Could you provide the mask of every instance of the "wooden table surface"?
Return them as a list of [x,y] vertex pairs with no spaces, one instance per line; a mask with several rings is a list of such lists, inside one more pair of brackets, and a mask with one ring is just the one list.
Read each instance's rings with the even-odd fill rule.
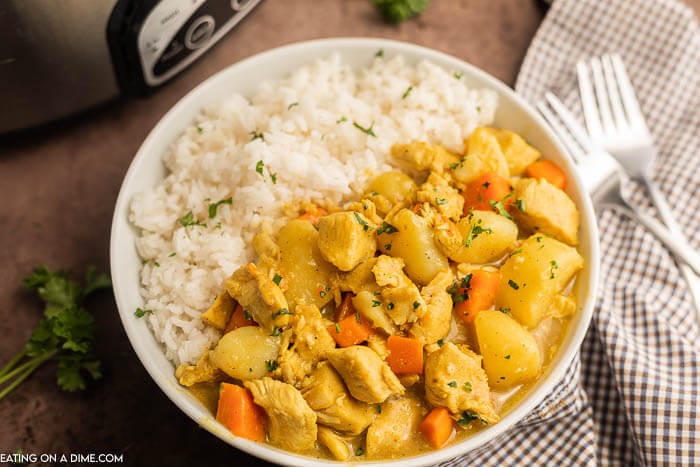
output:
[[[2,203],[2,222],[0,226],[0,327],[0,366],[21,348],[41,316],[41,303],[21,288],[21,279],[37,264],[82,272],[88,263],[108,272],[108,249],[111,218],[121,181],[136,151],[153,126],[173,104],[208,76],[246,57],[275,46],[308,39],[345,36],[383,37],[417,43],[464,59],[512,86],[527,47],[546,11],[546,6],[535,0],[433,0],[424,15],[398,26],[383,24],[368,0],[266,0],[225,38],[187,71],[146,100],[120,98],[83,114],[44,127],[0,137],[0,199]],[[0,453],[14,453],[20,449],[25,453],[110,453],[123,454],[126,465],[248,465],[257,461],[217,439],[183,414],[155,385],[134,354],[124,332],[111,294],[104,291],[87,302],[99,326],[96,352],[103,364],[104,377],[84,392],[75,394],[59,391],[55,383],[55,364],[45,365],[0,403]],[[700,0],[691,0],[695,12],[700,11]]]

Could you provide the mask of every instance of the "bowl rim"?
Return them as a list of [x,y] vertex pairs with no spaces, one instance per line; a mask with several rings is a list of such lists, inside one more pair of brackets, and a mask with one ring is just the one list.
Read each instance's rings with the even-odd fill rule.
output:
[[[258,443],[234,436],[216,424],[201,422],[201,408],[183,395],[183,390],[158,377],[157,367],[137,337],[132,312],[126,309],[119,292],[121,282],[118,272],[119,254],[116,246],[120,223],[130,223],[122,214],[128,211],[127,191],[134,178],[138,162],[149,155],[149,150],[162,131],[176,121],[178,112],[187,107],[209,88],[235,74],[237,70],[291,51],[355,46],[374,49],[391,48],[402,54],[408,54],[432,61],[449,62],[460,70],[488,83],[488,87],[500,94],[505,94],[512,100],[536,123],[566,162],[566,171],[580,195],[579,208],[588,224],[589,236],[587,267],[590,268],[587,299],[578,312],[582,314],[578,328],[566,331],[573,332],[570,343],[562,358],[539,387],[533,389],[496,424],[448,447],[411,457],[382,461],[356,462],[366,466],[383,465],[420,466],[442,462],[481,448],[504,433],[528,415],[552,390],[560,381],[580,348],[589,326],[597,296],[596,292],[599,276],[599,246],[597,224],[591,201],[572,159],[545,122],[530,104],[497,78],[459,58],[430,48],[411,43],[389,39],[366,37],[339,37],[295,42],[266,50],[234,63],[207,78],[179,99],[156,123],[135,154],[123,179],[115,206],[110,233],[110,270],[113,280],[114,295],[121,321],[130,343],[140,361],[153,380],[169,399],[199,425],[225,442],[249,454],[274,463],[289,465],[336,465],[349,463],[312,458],[280,449],[268,444]],[[310,58],[317,58],[321,55],[311,53]]]

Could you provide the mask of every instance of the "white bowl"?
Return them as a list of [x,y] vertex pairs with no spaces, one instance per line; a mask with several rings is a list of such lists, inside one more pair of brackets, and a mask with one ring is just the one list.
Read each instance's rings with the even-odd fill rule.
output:
[[234,436],[216,421],[198,401],[179,385],[174,376],[174,367],[165,357],[162,349],[143,320],[135,319],[134,310],[144,304],[139,293],[139,272],[142,264],[135,247],[137,231],[128,221],[129,204],[134,195],[159,183],[166,175],[162,159],[168,147],[194,119],[201,109],[235,90],[243,95],[251,95],[261,80],[281,78],[298,67],[315,59],[339,51],[352,66],[368,66],[377,50],[382,49],[387,56],[402,54],[410,64],[427,59],[449,70],[462,71],[465,82],[471,87],[492,89],[498,93],[499,99],[494,125],[517,132],[542,152],[545,158],[552,160],[562,167],[569,177],[568,192],[581,212],[580,250],[586,261],[577,288],[579,308],[572,321],[558,353],[538,382],[500,421],[469,438],[443,449],[418,456],[380,464],[423,465],[432,464],[455,457],[481,446],[507,430],[524,417],[554,389],[578,350],[589,325],[595,301],[595,286],[598,281],[599,253],[596,222],[590,199],[572,162],[538,114],[508,87],[493,77],[461,60],[436,51],[410,44],[382,39],[339,38],[298,43],[278,48],[256,55],[231,66],[209,78],[181,99],[157,124],[140,147],[124,179],[116,205],[112,224],[110,251],[112,280],[119,313],[130,342],[142,363],[156,383],[173,402],[199,425],[238,449],[272,462],[291,465],[325,465],[333,462],[309,458]]

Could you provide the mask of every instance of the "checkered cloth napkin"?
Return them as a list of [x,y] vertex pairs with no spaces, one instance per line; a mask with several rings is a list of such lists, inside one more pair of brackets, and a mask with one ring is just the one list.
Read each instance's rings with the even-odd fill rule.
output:
[[[445,465],[699,465],[700,457],[700,340],[692,297],[670,254],[654,237],[635,222],[606,209],[598,214],[602,264],[594,318],[579,354],[556,389],[522,422],[485,446]],[[654,168],[654,180],[670,202],[687,238],[695,249],[700,249],[700,33],[694,13],[675,0],[555,0],[527,52],[515,90],[533,104],[541,99],[546,90],[552,90],[581,118],[575,67],[576,61],[612,52],[618,52],[625,62],[660,156]],[[625,188],[633,202],[653,213],[645,191],[632,183]]]

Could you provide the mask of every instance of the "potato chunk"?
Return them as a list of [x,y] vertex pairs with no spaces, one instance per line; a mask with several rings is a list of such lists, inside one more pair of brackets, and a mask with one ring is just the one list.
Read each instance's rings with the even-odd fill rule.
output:
[[535,234],[525,240],[517,251],[508,258],[501,268],[501,281],[495,299],[496,307],[510,309],[513,317],[529,329],[535,327],[545,315],[552,303],[556,294],[562,291],[577,271],[583,267],[584,261],[576,249],[545,235]]
[[279,352],[280,344],[280,337],[270,336],[268,332],[257,326],[245,326],[236,329],[226,334],[220,339],[215,348],[210,354],[211,364],[233,378],[243,380],[261,378],[268,373],[266,362],[276,361]]
[[405,269],[406,273],[412,280],[421,285],[426,285],[433,279],[438,272],[448,267],[448,260],[438,248],[433,238],[433,231],[428,221],[407,209],[402,209],[395,214],[388,221],[393,228],[388,229],[383,227],[383,231],[378,237],[379,248],[385,254],[402,258],[406,265]]
[[412,205],[416,200],[417,185],[412,178],[402,172],[396,171],[389,171],[381,174],[374,178],[367,188],[363,197],[372,200],[377,206],[377,211],[384,216],[395,204]]
[[504,129],[490,128],[484,128],[487,132],[495,136],[498,141],[499,145],[508,164],[510,176],[514,176],[521,175],[527,166],[534,162],[541,157],[540,152],[536,149],[528,144],[521,136],[513,132]]
[[353,211],[335,213],[321,218],[318,225],[319,231],[318,246],[324,258],[342,271],[350,271],[361,262],[373,256],[376,248],[375,231],[375,226],[371,225],[369,220],[361,214]]
[[489,380],[489,385],[494,388],[506,388],[533,380],[537,377],[543,361],[537,344],[532,335],[510,316],[498,310],[485,310],[478,313],[474,323],[479,349],[483,359],[483,365]]
[[366,440],[367,458],[372,459],[382,459],[404,457],[415,452],[420,440],[421,435],[418,428],[426,410],[418,399],[414,397],[402,397],[402,398],[390,400],[382,404],[381,412],[369,428],[367,432]]
[[518,224],[529,231],[548,234],[570,245],[578,245],[577,235],[579,224],[579,213],[574,203],[565,192],[552,185],[545,179],[522,178],[514,182],[515,192],[515,198],[522,201],[525,213],[518,209],[513,210],[513,216]]
[[[278,241],[280,249],[280,258],[279,269],[283,278],[281,285],[286,286],[285,295],[289,302],[289,311],[294,311],[296,303],[303,303],[315,306],[320,309],[332,299],[333,293],[325,288],[330,287],[330,277],[334,267],[322,257],[318,247],[318,233],[311,223],[301,220],[292,220],[279,232]],[[323,295],[318,291],[324,291]]]
[[463,184],[467,184],[484,173],[489,172],[494,172],[503,177],[509,177],[509,171],[508,164],[501,150],[499,143],[495,136],[488,132],[486,128],[478,127],[465,142],[465,156],[462,160],[455,168],[453,172],[454,178]]
[[518,229],[514,222],[494,212],[488,211],[473,211],[471,215],[463,218],[455,224],[448,220],[439,217],[436,221],[435,232],[435,238],[443,253],[456,262],[482,264],[494,261],[502,257],[518,236]]

